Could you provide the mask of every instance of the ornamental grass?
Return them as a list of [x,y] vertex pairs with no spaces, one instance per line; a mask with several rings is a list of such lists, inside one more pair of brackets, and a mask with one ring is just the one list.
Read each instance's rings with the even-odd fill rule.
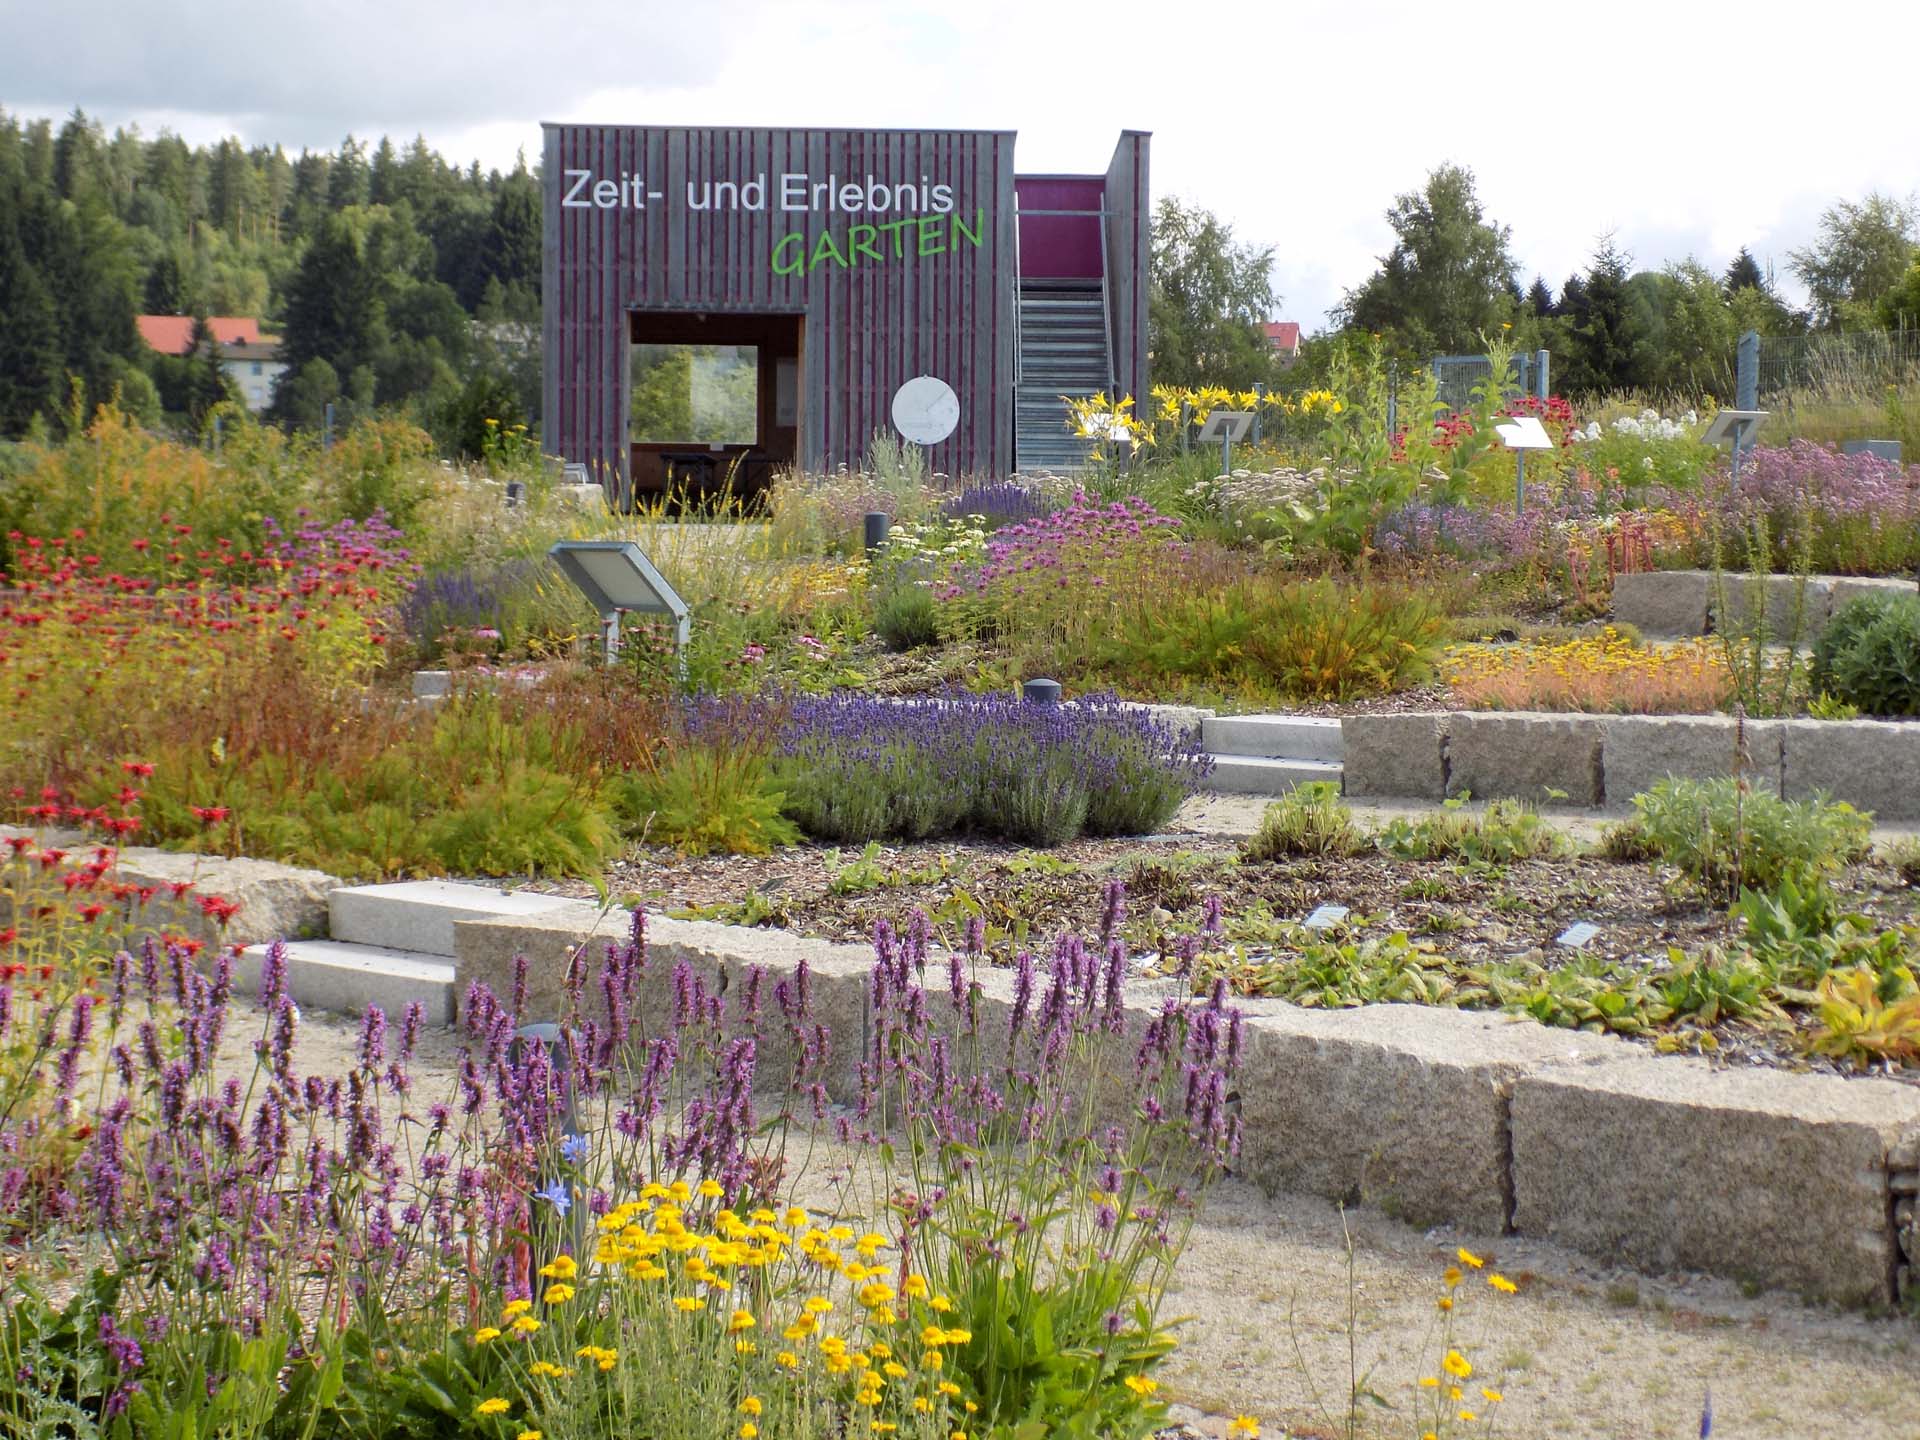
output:
[[1671,646],[1640,646],[1609,626],[1597,634],[1551,644],[1457,646],[1447,650],[1444,668],[1454,702],[1471,709],[1639,714],[1700,714],[1716,712],[1733,694],[1733,678],[1720,647],[1702,639]]

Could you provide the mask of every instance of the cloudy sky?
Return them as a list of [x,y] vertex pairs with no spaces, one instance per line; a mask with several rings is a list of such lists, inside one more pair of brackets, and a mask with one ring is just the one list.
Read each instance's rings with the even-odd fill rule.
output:
[[508,167],[520,149],[537,159],[540,121],[1017,129],[1022,171],[1102,171],[1120,128],[1153,131],[1153,188],[1219,211],[1243,240],[1274,247],[1284,315],[1313,327],[1392,243],[1382,211],[1443,161],[1470,165],[1490,216],[1509,226],[1525,281],[1538,271],[1557,287],[1608,230],[1645,267],[1694,255],[1721,269],[1743,242],[1781,271],[1834,198],[1920,190],[1920,117],[1907,80],[1920,45],[1920,5],[1908,0],[1728,4],[1681,0],[1467,6],[1380,0],[1286,0],[1206,6],[1114,0],[1067,5],[1045,0],[577,0],[565,6],[478,0],[287,0],[269,5],[228,0],[0,0],[0,105],[16,114],[61,116],[77,106],[107,123],[171,129],[197,143],[235,132],[247,141],[331,149],[345,135],[421,135],[448,157]]

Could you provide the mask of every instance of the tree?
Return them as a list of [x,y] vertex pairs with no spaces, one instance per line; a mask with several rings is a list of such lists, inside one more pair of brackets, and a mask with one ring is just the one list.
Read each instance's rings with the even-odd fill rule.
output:
[[1808,290],[1817,324],[1828,327],[1873,325],[1873,307],[1881,297],[1898,286],[1915,252],[1916,209],[1912,201],[1902,201],[1874,192],[1857,204],[1840,200],[1821,215],[1819,238],[1810,246],[1789,252],[1792,269]]
[[195,315],[188,353],[191,365],[186,386],[186,406],[188,414],[197,427],[215,406],[235,397],[231,380],[227,374],[221,354],[221,347],[204,315]]
[[146,314],[171,315],[180,314],[192,308],[185,273],[176,255],[167,251],[157,258],[146,279],[144,299]]
[[1377,272],[1356,290],[1348,292],[1339,314],[1347,326],[1385,335],[1398,347],[1415,355],[1480,352],[1484,337],[1514,319],[1520,299],[1508,228],[1490,223],[1476,195],[1473,173],[1466,167],[1448,164],[1431,172],[1424,189],[1400,195],[1386,214],[1397,240]]
[[1724,275],[1724,290],[1729,297],[1744,289],[1768,289],[1766,279],[1757,262],[1747,247],[1742,246]]
[[288,287],[282,354],[290,373],[299,372],[313,359],[327,360],[337,389],[338,377],[372,361],[380,347],[382,324],[372,275],[364,259],[360,238],[345,216],[330,216],[308,249]]
[[1920,329],[1920,255],[1909,264],[1899,283],[1880,297],[1876,303],[1876,313],[1879,324],[1886,329]]
[[1155,383],[1181,385],[1213,384],[1242,387],[1276,378],[1277,366],[1260,327],[1280,305],[1272,283],[1273,249],[1234,244],[1231,228],[1212,213],[1168,197],[1160,202],[1153,217],[1149,280],[1149,366]]
[[1556,312],[1552,292],[1542,277],[1536,276],[1526,296],[1526,307],[1535,317],[1550,317]]
[[[1626,288],[1631,257],[1618,250],[1610,233],[1603,236],[1574,298],[1578,308],[1567,307],[1572,323],[1572,354],[1563,373],[1564,390],[1571,394],[1602,392],[1635,386],[1636,343],[1643,332],[1643,320],[1630,309]],[[1568,281],[1567,291],[1574,291],[1574,281]]]
[[49,411],[60,402],[64,372],[58,316],[50,290],[27,256],[17,228],[15,197],[0,183],[0,298],[6,310],[0,326],[0,433],[23,432],[36,416]]

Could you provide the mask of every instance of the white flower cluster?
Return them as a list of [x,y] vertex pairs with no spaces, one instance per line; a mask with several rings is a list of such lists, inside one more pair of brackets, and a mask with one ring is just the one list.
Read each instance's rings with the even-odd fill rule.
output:
[[1186,494],[1200,508],[1231,513],[1260,511],[1294,503],[1312,495],[1324,472],[1317,470],[1306,472],[1288,468],[1257,472],[1240,469],[1208,479],[1199,480],[1188,487]]
[[[1657,410],[1645,407],[1637,416],[1616,417],[1609,428],[1614,436],[1647,441],[1673,440],[1691,437],[1700,422],[1697,412],[1691,409],[1671,419],[1663,418]],[[1589,442],[1601,440],[1608,434],[1596,419],[1573,433],[1576,441]]]

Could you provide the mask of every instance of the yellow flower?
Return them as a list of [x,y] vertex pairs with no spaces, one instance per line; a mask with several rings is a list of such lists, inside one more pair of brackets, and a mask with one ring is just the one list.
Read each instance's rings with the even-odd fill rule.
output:
[[538,1331],[542,1327],[542,1322],[528,1315],[522,1315],[514,1319],[510,1328],[517,1333],[530,1335]]
[[1456,1250],[1457,1258],[1464,1264],[1476,1270],[1484,1266],[1485,1261],[1463,1247]]
[[562,1254],[540,1269],[539,1273],[543,1278],[563,1280],[572,1280],[577,1274],[577,1264],[571,1256]]
[[792,1206],[785,1213],[782,1222],[788,1229],[798,1229],[808,1224],[808,1213],[804,1208],[797,1206]]
[[565,1369],[545,1360],[533,1362],[529,1367],[529,1373],[537,1377],[550,1378],[562,1378],[568,1373]]
[[1492,1389],[1483,1387],[1480,1392],[1489,1403],[1501,1403],[1505,1397],[1502,1392]]
[[1451,1311],[1454,1306],[1454,1300],[1449,1296],[1442,1296],[1437,1300],[1438,1308],[1443,1312]]
[[729,1333],[736,1333],[752,1328],[757,1325],[757,1320],[751,1312],[743,1309],[735,1309],[731,1315],[728,1326]]
[[517,1299],[508,1303],[504,1308],[504,1316],[511,1317],[520,1315],[531,1309],[531,1302],[524,1299]]
[[955,1397],[961,1394],[961,1388],[953,1382],[942,1380],[936,1388],[938,1393],[949,1398]]
[[1488,1284],[1501,1293],[1512,1294],[1517,1292],[1517,1286],[1511,1281],[1502,1275],[1496,1273],[1488,1276]]
[[928,1284],[923,1275],[915,1274],[907,1277],[903,1284],[904,1293],[909,1297],[919,1299],[926,1298],[929,1292]]
[[1124,1384],[1138,1396],[1143,1398],[1152,1395],[1158,1388],[1158,1382],[1146,1377],[1137,1375],[1129,1375],[1124,1378]]
[[758,1428],[752,1421],[742,1422],[738,1432],[740,1440],[755,1440],[759,1433]]
[[719,1198],[725,1194],[723,1188],[718,1182],[707,1178],[700,1183],[697,1193],[703,1198]]
[[1228,1437],[1245,1437],[1245,1440],[1259,1440],[1261,1432],[1259,1419],[1250,1415],[1242,1414],[1237,1416],[1228,1428]]
[[502,1332],[497,1327],[485,1326],[477,1330],[474,1334],[473,1339],[475,1343],[485,1343],[499,1337]]
[[482,1401],[476,1408],[476,1413],[489,1416],[507,1413],[511,1408],[510,1402],[504,1398],[494,1397]]
[[1443,1274],[1443,1281],[1448,1289],[1456,1288],[1462,1279],[1462,1273],[1457,1266],[1449,1266]]
[[674,1303],[682,1312],[689,1313],[700,1311],[706,1309],[706,1302],[703,1298],[682,1296],[683,1297],[675,1297]]
[[1449,1374],[1461,1379],[1469,1378],[1472,1373],[1472,1365],[1456,1350],[1450,1349],[1443,1359],[1442,1368]]
[[831,1312],[834,1308],[834,1303],[824,1297],[817,1296],[808,1298],[803,1308],[809,1315],[823,1315]]
[[543,1297],[543,1302],[550,1305],[562,1304],[574,1298],[576,1291],[573,1285],[557,1282],[548,1287]]
[[750,1356],[758,1353],[758,1348],[756,1342],[743,1338],[735,1340],[735,1347],[736,1353],[745,1356]]
[[741,1413],[756,1417],[763,1413],[763,1404],[758,1397],[749,1395],[740,1402],[738,1408]]
[[1471,1423],[1477,1418],[1474,1412],[1463,1410],[1458,1413],[1457,1419],[1464,1423]]
[[1465,1398],[1463,1390],[1457,1385],[1448,1387],[1447,1396],[1449,1401],[1457,1403]]
[[542,1440],[542,1432],[538,1430],[523,1430],[517,1435],[516,1440]]
[[1439,1384],[1437,1377],[1421,1377],[1418,1382],[1421,1387],[1426,1388],[1437,1388]]
[[799,1362],[797,1355],[790,1351],[782,1351],[777,1353],[775,1358],[776,1364],[783,1368],[791,1370],[798,1368]]
[[944,1295],[936,1294],[928,1301],[930,1308],[937,1312],[943,1313],[949,1311],[953,1308],[951,1300]]

